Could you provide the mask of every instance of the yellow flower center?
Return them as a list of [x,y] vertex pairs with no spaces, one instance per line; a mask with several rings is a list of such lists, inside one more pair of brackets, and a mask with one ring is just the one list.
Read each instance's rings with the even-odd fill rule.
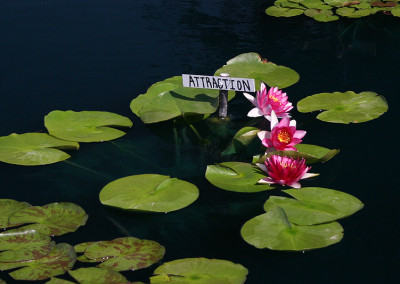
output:
[[277,136],[278,140],[283,143],[284,143],[288,144],[287,143],[291,142],[291,136],[289,132],[286,129],[280,130]]
[[269,95],[269,99],[272,99],[275,103],[278,102],[280,103],[280,100],[276,97],[273,95]]

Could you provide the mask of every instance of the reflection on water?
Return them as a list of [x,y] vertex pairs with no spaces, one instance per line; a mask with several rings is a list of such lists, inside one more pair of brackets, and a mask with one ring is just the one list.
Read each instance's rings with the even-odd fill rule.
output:
[[[264,15],[265,1],[148,1],[92,1],[43,1],[2,0],[0,6],[2,43],[0,47],[0,93],[3,99],[0,105],[1,135],[45,130],[42,118],[52,110],[105,110],[129,116],[135,124],[125,137],[112,142],[83,144],[80,150],[71,152],[71,160],[43,167],[21,167],[1,163],[0,198],[11,198],[37,205],[58,201],[74,202],[82,206],[90,215],[87,225],[76,232],[55,239],[73,244],[84,241],[105,240],[127,235],[156,240],[167,248],[166,260],[197,256],[226,259],[240,263],[249,269],[248,283],[264,283],[266,278],[272,283],[393,283],[398,248],[392,245],[397,242],[399,213],[396,209],[399,192],[394,182],[397,154],[395,140],[398,100],[400,29],[398,19],[379,16],[321,24],[305,17],[275,18]],[[340,154],[326,164],[313,165],[313,171],[322,174],[303,185],[333,188],[353,194],[365,203],[365,208],[350,218],[340,221],[346,231],[342,242],[331,247],[304,253],[286,253],[255,249],[242,240],[239,233],[243,223],[263,211],[261,206],[271,193],[242,194],[220,190],[209,184],[204,178],[205,166],[228,159],[246,161],[259,147],[256,143],[248,153],[233,157],[222,157],[221,152],[231,136],[249,121],[245,116],[251,106],[240,94],[229,104],[231,121],[223,124],[211,119],[195,125],[198,133],[211,144],[201,144],[189,127],[167,123],[146,126],[130,112],[129,103],[137,95],[145,92],[152,83],[183,73],[211,74],[232,57],[250,51],[258,52],[272,62],[293,68],[302,76],[299,82],[285,90],[293,103],[313,93],[351,90],[358,92],[370,90],[385,96],[389,104],[389,112],[377,120],[358,125],[335,125],[316,121],[313,114],[292,113],[300,128],[309,131],[303,142],[342,150]],[[121,177],[143,173],[154,173],[174,176],[196,184],[200,190],[199,200],[186,209],[166,214],[129,213],[101,206],[97,194],[108,182]],[[129,279],[147,281],[155,266],[145,270],[126,273]],[[1,273],[0,278],[9,279],[5,273]]]

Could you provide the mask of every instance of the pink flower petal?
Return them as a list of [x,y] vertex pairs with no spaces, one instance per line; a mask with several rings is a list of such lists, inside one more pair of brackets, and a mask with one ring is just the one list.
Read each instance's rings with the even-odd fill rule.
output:
[[258,106],[256,102],[256,98],[253,96],[247,93],[243,93],[243,94],[254,106]]
[[267,138],[267,136],[270,136],[268,131],[259,131],[257,134],[257,135],[261,141]]
[[302,130],[296,130],[293,136],[295,138],[301,139],[302,138],[306,135],[306,131]]
[[274,180],[268,177],[266,177],[264,178],[259,180],[257,183],[264,184],[272,184],[276,183]]
[[301,179],[304,179],[314,177],[320,175],[317,173],[305,173],[302,177]]
[[250,110],[248,114],[247,115],[247,116],[252,117],[256,117],[263,116],[263,112],[258,108],[252,108],[254,109]]

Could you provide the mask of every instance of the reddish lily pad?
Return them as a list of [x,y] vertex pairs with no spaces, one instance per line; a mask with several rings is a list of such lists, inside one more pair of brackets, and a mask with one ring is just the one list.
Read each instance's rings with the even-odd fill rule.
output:
[[63,202],[59,203],[53,203],[43,206],[32,206],[19,211],[11,216],[10,215],[9,222],[10,224],[33,223],[22,228],[36,230],[41,233],[51,236],[57,235],[58,236],[69,232],[73,232],[77,230],[79,226],[85,225],[88,216],[84,210],[79,206],[72,203]]
[[63,274],[68,270],[72,268],[76,260],[76,255],[72,246],[66,243],[62,243],[56,245],[50,253],[43,257],[35,260],[24,262],[14,262],[10,263],[4,262],[0,262],[0,270],[6,270],[23,267],[8,274],[16,280],[43,280],[55,276]]
[[164,257],[165,248],[155,241],[138,239],[133,237],[126,237],[124,238],[119,238],[109,241],[102,241],[91,244],[84,250],[84,256],[88,259],[103,263],[98,266],[112,269],[118,271],[131,270],[135,270],[147,267],[157,262]]
[[107,284],[113,284],[130,283],[123,275],[116,271],[111,269],[105,268],[90,267],[88,268],[81,268],[74,270],[67,271],[71,276],[80,283],[86,283]]
[[188,258],[186,259],[181,259],[168,262],[157,268],[154,272],[155,276],[151,277],[151,284],[172,283],[186,283],[188,284],[193,283],[228,284],[240,284],[245,282],[248,271],[244,266],[225,260],[201,258]]
[[11,226],[8,221],[9,217],[10,216],[15,213],[27,207],[31,206],[29,203],[25,202],[20,202],[15,200],[9,199],[0,199],[0,228],[7,228]]
[[34,230],[16,229],[18,230],[12,230],[12,232],[7,231],[0,234],[0,251],[2,251],[0,254],[0,262],[17,262],[28,261],[40,258],[48,254],[53,248],[55,244],[49,236],[41,234]]

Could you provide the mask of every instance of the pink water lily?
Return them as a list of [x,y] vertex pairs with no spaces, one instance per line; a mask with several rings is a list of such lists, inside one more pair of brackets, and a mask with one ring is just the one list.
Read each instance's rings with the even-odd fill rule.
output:
[[307,167],[305,163],[305,159],[303,158],[294,159],[289,157],[273,155],[265,161],[265,164],[258,164],[256,165],[270,176],[266,177],[258,181],[258,183],[275,184],[285,185],[290,186],[294,188],[300,188],[301,186],[298,180],[308,178],[319,175],[312,173],[307,173],[311,167]]
[[297,149],[293,146],[302,142],[301,138],[305,137],[306,131],[296,129],[296,120],[290,120],[289,117],[284,117],[279,123],[279,121],[273,110],[271,113],[271,119],[270,123],[271,127],[271,132],[267,131],[262,131],[258,132],[258,136],[261,140],[263,145],[268,148],[268,152],[277,150],[280,151],[297,151]]
[[255,106],[248,114],[249,117],[256,117],[263,116],[270,121],[271,115],[271,111],[274,111],[278,117],[284,117],[289,116],[288,112],[293,108],[292,103],[289,102],[286,93],[284,93],[276,87],[271,87],[268,92],[265,84],[261,83],[260,91],[257,91],[256,98],[247,93],[243,93],[246,98]]

